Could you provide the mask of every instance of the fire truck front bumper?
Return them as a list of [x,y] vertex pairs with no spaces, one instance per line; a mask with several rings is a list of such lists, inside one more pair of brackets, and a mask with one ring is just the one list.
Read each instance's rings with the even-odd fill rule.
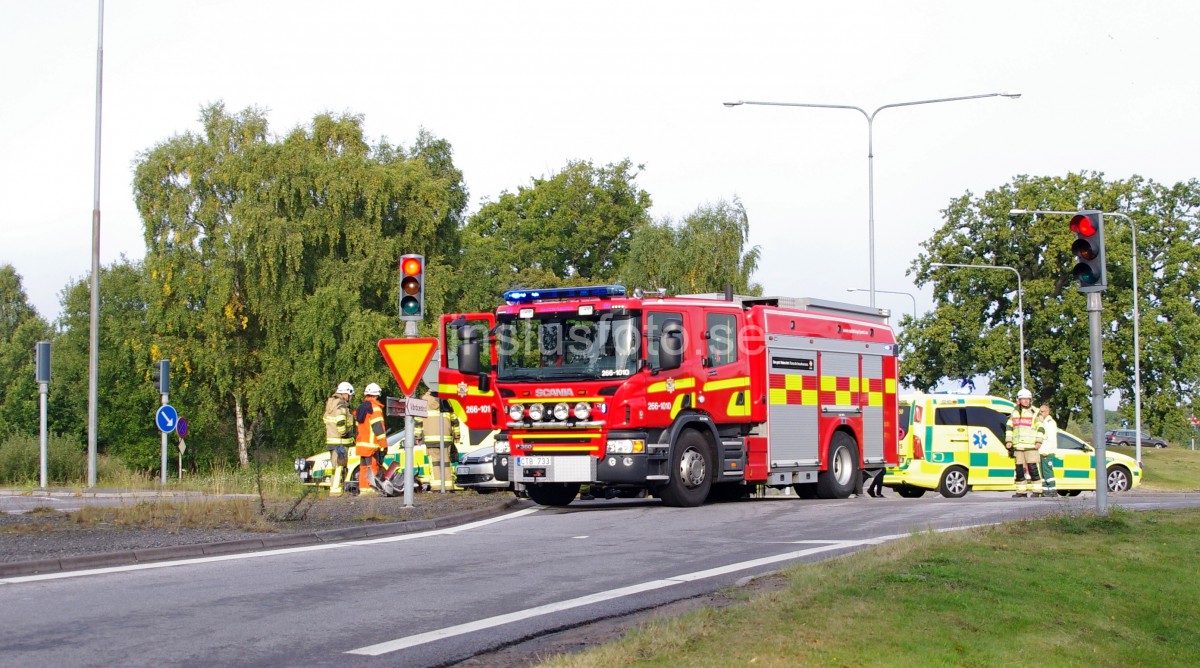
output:
[[507,478],[518,483],[562,482],[599,483],[614,485],[641,485],[666,481],[666,447],[648,444],[644,434],[613,434],[608,438],[605,455],[598,459],[591,455],[512,455],[508,457]]

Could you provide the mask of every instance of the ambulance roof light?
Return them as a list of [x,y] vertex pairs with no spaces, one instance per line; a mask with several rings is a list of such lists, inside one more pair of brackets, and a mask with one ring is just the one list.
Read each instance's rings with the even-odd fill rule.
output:
[[507,303],[528,303],[537,301],[588,298],[624,297],[626,293],[625,287],[620,285],[605,285],[601,286],[591,286],[505,291],[503,297]]

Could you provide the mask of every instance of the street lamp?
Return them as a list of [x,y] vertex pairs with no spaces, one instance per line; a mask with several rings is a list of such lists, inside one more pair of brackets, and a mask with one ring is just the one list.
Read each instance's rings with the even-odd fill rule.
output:
[[[909,296],[913,303],[913,315],[914,323],[917,318],[917,307],[915,297],[911,293],[900,291],[877,290],[874,292],[888,294]],[[856,288],[849,288],[847,292],[871,292],[868,289]]]
[[1014,267],[1002,265],[975,265],[944,263],[931,263],[930,267],[946,267],[980,269],[995,269],[1012,271],[1017,276],[1018,288],[1018,310],[1020,315],[1019,324],[1019,332],[1021,389],[1026,388],[1025,379],[1025,349],[1023,331],[1023,323],[1025,318],[1023,308],[1023,291],[1020,273]]
[[[1132,283],[1133,297],[1132,301],[1135,375],[1134,382],[1135,418],[1135,457],[1140,467],[1141,461],[1141,394],[1140,371],[1139,301],[1138,284],[1138,256],[1136,238],[1137,229],[1132,218],[1125,214],[1114,212],[1102,212],[1100,216],[1115,216],[1125,219],[1129,224],[1131,230],[1132,246],[1132,263],[1133,279]],[[1077,211],[1014,209],[1009,210],[1010,215],[1031,214],[1041,214],[1076,215]]]
[[751,101],[723,102],[724,107],[734,107],[744,105],[778,106],[836,109],[846,109],[858,111],[866,119],[868,128],[869,202],[869,277],[870,307],[876,307],[875,293],[879,292],[875,287],[874,203],[873,152],[873,122],[876,115],[884,109],[890,108],[995,97],[1019,98],[1022,94],[1003,92],[893,103],[883,105],[869,113],[861,107],[850,105],[810,103]]

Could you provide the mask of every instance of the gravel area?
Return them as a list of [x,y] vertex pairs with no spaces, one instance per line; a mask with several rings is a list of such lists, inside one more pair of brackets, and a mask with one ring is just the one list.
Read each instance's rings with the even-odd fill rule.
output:
[[402,498],[309,496],[298,503],[294,500],[260,504],[257,498],[204,501],[145,500],[115,508],[90,507],[79,512],[63,512],[44,507],[21,513],[0,513],[0,563],[16,562],[249,539],[283,534],[312,533],[326,530],[439,518],[472,511],[501,509],[516,500],[511,493],[482,494],[468,492],[425,492],[414,495],[412,508],[405,508]]

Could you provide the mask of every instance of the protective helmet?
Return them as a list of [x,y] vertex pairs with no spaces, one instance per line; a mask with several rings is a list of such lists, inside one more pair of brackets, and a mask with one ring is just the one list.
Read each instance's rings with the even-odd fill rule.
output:
[[354,388],[350,383],[346,382],[340,382],[335,391],[336,394],[347,394],[354,395]]
[[1032,394],[1030,390],[1023,387],[1017,394],[1017,400],[1024,399],[1032,399]]
[[364,390],[364,396],[379,396],[381,393],[381,389],[379,385],[375,383],[369,383]]

